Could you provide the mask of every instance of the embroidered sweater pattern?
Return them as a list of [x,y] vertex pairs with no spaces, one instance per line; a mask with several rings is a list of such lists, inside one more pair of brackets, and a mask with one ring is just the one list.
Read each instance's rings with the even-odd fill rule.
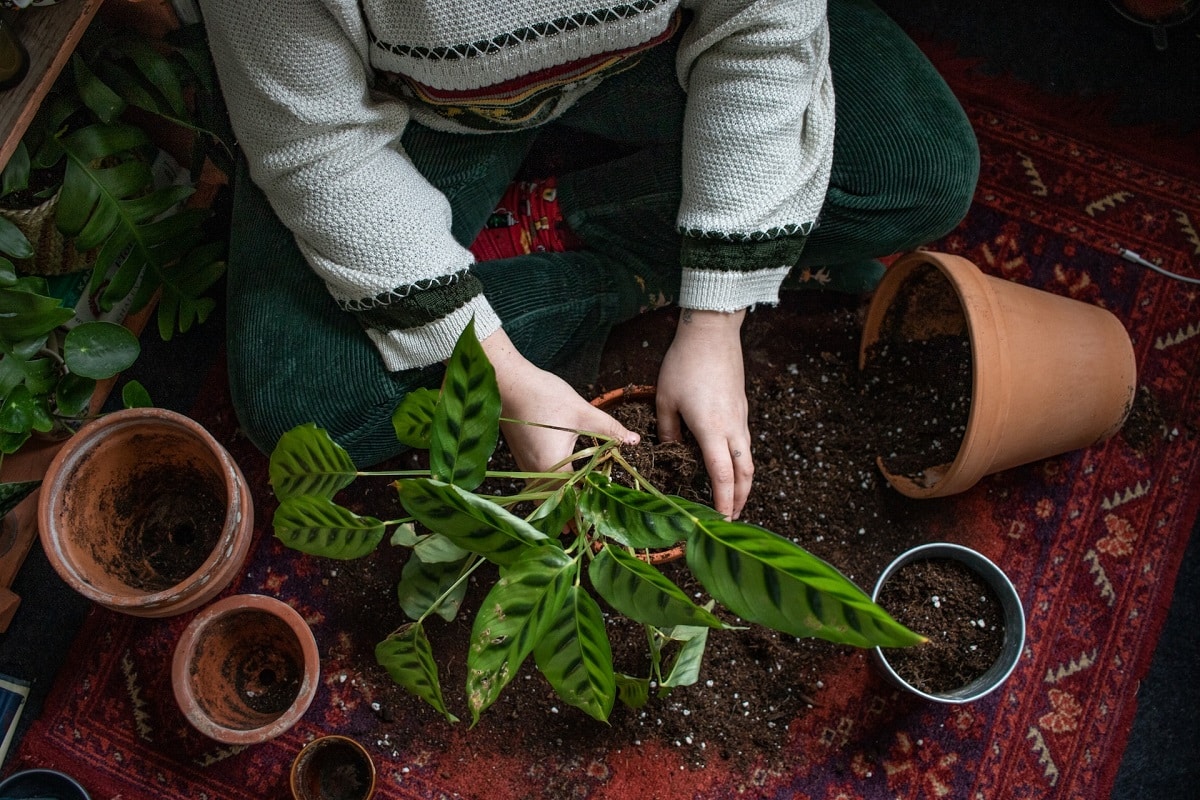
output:
[[683,194],[676,222],[683,237],[680,307],[728,311],[778,301],[778,289],[817,218],[828,185],[834,136],[834,94],[828,66],[828,32],[824,0],[640,0],[599,7],[596,0],[200,0],[210,44],[235,131],[255,180],[341,308],[357,315],[391,371],[424,366],[443,360],[472,316],[481,339],[501,325],[470,269],[474,256],[451,237],[449,203],[418,173],[398,143],[410,119],[440,130],[476,133],[544,123],[560,115],[606,76],[629,66],[631,57],[670,36],[684,9],[691,14],[677,51],[676,74],[687,96],[683,135]]

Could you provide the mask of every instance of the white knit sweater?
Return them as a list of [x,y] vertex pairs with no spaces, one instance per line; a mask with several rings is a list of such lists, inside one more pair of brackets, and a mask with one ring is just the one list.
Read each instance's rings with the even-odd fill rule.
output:
[[[474,257],[451,237],[449,203],[416,171],[398,144],[409,119],[442,129],[469,130],[490,119],[496,126],[537,124],[556,117],[593,86],[610,62],[664,34],[681,6],[694,12],[678,52],[677,75],[688,96],[683,141],[683,197],[676,221],[684,237],[681,307],[728,310],[777,301],[779,285],[817,216],[828,184],[834,135],[833,92],[828,65],[828,35],[824,0],[639,0],[600,8],[589,0],[200,0],[210,43],[235,130],[256,181],[340,306],[359,315],[390,370],[424,366],[445,358],[472,315],[481,339],[500,325],[469,268]],[[546,84],[538,102],[505,108],[505,99],[530,93],[508,91],[532,74]],[[440,292],[438,304],[414,300],[431,289]],[[482,110],[475,118],[458,112],[471,105]]]

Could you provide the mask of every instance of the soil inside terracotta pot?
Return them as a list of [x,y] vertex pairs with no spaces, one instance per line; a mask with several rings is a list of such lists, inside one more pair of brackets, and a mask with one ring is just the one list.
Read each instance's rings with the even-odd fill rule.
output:
[[202,566],[220,540],[228,508],[227,498],[222,486],[215,483],[211,474],[191,464],[169,469],[147,469],[114,487],[111,508],[124,528],[109,567],[111,574],[127,586],[148,592],[162,591],[180,583]]
[[1001,656],[1005,638],[1005,620],[1000,601],[986,581],[962,562],[952,559],[939,558],[909,562],[895,570],[881,589],[878,600],[899,622],[927,637],[929,641],[916,647],[886,650],[884,654],[891,668],[909,684],[929,694],[939,694],[962,688],[985,674]]
[[306,800],[364,800],[371,785],[371,767],[360,752],[347,743],[340,741],[333,741],[325,744],[315,751],[302,765],[301,771],[304,796]]

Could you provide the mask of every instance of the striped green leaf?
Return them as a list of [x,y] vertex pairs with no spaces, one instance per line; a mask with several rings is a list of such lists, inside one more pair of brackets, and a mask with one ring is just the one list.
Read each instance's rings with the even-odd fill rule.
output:
[[501,570],[501,576],[483,601],[473,624],[467,660],[466,692],[474,723],[478,722],[480,714],[493,703],[558,617],[577,573],[577,565],[560,547],[544,546],[527,550],[512,565]]
[[[397,588],[397,595],[400,606],[411,619],[419,620],[441,599],[435,610],[438,615],[447,621],[454,620],[464,599],[468,586],[467,580],[454,586],[469,564],[467,559],[456,562],[427,563],[414,554],[405,562]],[[447,594],[453,585],[455,590]]]
[[310,495],[330,498],[351,483],[356,476],[356,468],[348,453],[330,437],[326,431],[311,423],[305,423],[284,433],[271,453],[269,467],[269,477],[275,496],[281,500],[300,495]]
[[710,628],[695,626],[676,626],[675,628],[663,631],[664,636],[672,640],[681,642],[681,646],[673,662],[668,676],[659,684],[666,689],[694,684],[698,679]]
[[494,371],[476,337],[473,319],[462,332],[447,364],[440,400],[435,406],[430,437],[430,466],[433,477],[469,490],[477,488],[484,480],[487,464],[498,442],[501,403]]
[[681,625],[694,625],[719,628],[725,626],[712,613],[697,605],[680,589],[655,568],[620,548],[606,545],[589,565],[589,576],[596,591],[616,610],[635,621],[658,627]]
[[617,673],[615,678],[619,700],[628,707],[634,709],[639,709],[645,706],[649,700],[649,678],[638,678],[621,673]]
[[413,545],[413,549],[418,558],[427,563],[453,563],[460,562],[468,556],[469,552],[455,544],[452,540],[440,534],[435,533],[423,537]]
[[693,526],[692,519],[665,500],[645,492],[634,490],[612,482],[607,476],[591,472],[586,478],[587,486],[580,499],[579,510],[585,522],[594,528],[597,534],[636,549],[668,549],[686,538]]
[[863,647],[906,647],[924,640],[898,623],[838,570],[787,539],[758,526],[723,520],[701,521],[687,542],[687,566],[715,599],[743,619],[799,637],[816,637],[839,643]]
[[377,663],[385,669],[394,682],[429,704],[450,722],[458,722],[457,718],[447,709],[443,697],[436,664],[433,657],[432,650],[422,626],[416,623],[409,623],[376,645],[375,654]]
[[288,547],[308,554],[343,560],[359,558],[374,551],[385,534],[384,522],[372,517],[358,515],[326,498],[303,495],[281,501],[273,517],[275,536]]
[[429,450],[434,413],[438,400],[438,392],[428,388],[418,388],[408,393],[392,414],[391,420],[398,442],[410,447],[425,450]]
[[431,530],[441,534],[464,549],[482,556],[500,565],[510,564],[525,550],[532,546],[556,542],[523,520],[487,499],[476,496],[453,485],[426,478],[414,478],[397,481],[396,485],[401,502],[407,512]]
[[533,525],[548,536],[557,537],[561,535],[574,516],[578,496],[578,492],[574,486],[564,485],[557,491],[538,506],[528,520]]
[[536,663],[556,692],[566,703],[579,708],[597,720],[607,721],[616,698],[616,686],[611,647],[605,628],[601,609],[594,599],[578,586],[572,585],[560,612],[534,650]]

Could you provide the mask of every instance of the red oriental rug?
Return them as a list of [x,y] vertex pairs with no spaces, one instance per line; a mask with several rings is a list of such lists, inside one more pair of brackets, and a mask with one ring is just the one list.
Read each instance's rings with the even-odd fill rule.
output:
[[1157,398],[1166,426],[1154,447],[1137,451],[1121,436],[1093,448],[993,476],[949,502],[929,535],[977,547],[1001,566],[1020,590],[1029,621],[1023,661],[1002,689],[973,704],[948,708],[906,700],[886,685],[860,651],[841,655],[822,692],[823,703],[794,716],[783,757],[737,771],[717,757],[695,769],[671,746],[629,742],[592,749],[565,749],[555,758],[533,762],[462,725],[438,732],[432,747],[426,730],[383,725],[363,687],[378,679],[376,664],[350,660],[346,633],[314,562],[282,548],[269,534],[275,503],[267,485],[266,458],[238,436],[219,369],[193,415],[225,442],[247,475],[255,494],[259,538],[240,580],[226,592],[259,592],[281,597],[299,609],[315,630],[323,655],[323,681],[313,706],[297,726],[272,742],[244,749],[219,746],[190,729],[175,704],[168,677],[172,647],[190,617],[144,621],[98,610],[90,613],[39,719],[31,726],[7,768],[50,767],[70,772],[100,800],[253,800],[288,797],[287,771],[300,745],[318,733],[333,731],[356,737],[371,750],[380,769],[378,800],[454,798],[769,798],[807,800],[923,798],[1108,798],[1136,710],[1136,686],[1147,670],[1169,604],[1180,559],[1200,506],[1200,373],[1200,290],[1118,258],[1117,247],[1129,248],[1177,273],[1196,275],[1200,257],[1200,175],[1195,144],[1157,139],[1152,131],[1107,132],[1077,109],[1055,114],[1058,102],[1033,96],[1019,86],[973,74],[964,64],[939,59],[978,131],[984,171],[970,215],[954,233],[930,247],[966,256],[990,273],[1106,307],[1126,323],[1138,354],[1139,382]]

